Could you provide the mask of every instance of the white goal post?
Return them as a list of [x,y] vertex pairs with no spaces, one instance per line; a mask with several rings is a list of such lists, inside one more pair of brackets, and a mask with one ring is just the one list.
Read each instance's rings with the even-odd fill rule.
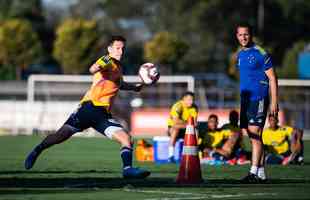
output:
[[310,80],[294,79],[279,79],[278,81],[278,85],[281,86],[298,86],[309,87],[310,85]]
[[[92,79],[92,75],[32,75],[28,78],[27,87],[27,100],[29,103],[35,101],[35,86],[36,82],[69,82],[73,83],[76,82],[83,83],[87,83],[87,82],[91,83]],[[172,76],[166,75],[162,75],[158,81],[158,83],[187,83],[187,90],[190,91],[194,92],[195,88],[195,80],[193,76],[183,75]],[[124,76],[124,81],[129,82],[141,82],[140,78],[137,76]]]
[[[76,82],[83,83],[91,83],[92,79],[92,75],[32,75],[28,78],[27,85],[27,101],[30,102],[34,102],[35,100],[35,86],[36,82],[72,82],[72,83]],[[194,92],[195,88],[195,80],[193,76],[183,75],[172,76],[166,75],[162,75],[158,81],[160,83],[187,83],[187,90],[190,91]],[[279,79],[278,82],[279,86],[302,86],[309,87],[310,85],[310,80],[288,79]],[[137,76],[124,76],[124,80],[130,82],[140,82],[140,78]]]

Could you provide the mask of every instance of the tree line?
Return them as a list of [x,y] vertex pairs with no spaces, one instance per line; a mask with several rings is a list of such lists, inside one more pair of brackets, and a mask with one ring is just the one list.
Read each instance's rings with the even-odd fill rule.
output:
[[109,35],[114,34],[120,34],[128,37],[128,44],[127,55],[124,61],[126,68],[125,73],[130,74],[136,73],[138,65],[146,61],[155,62],[164,66],[165,73],[175,74],[188,73],[196,74],[211,72],[220,72],[235,77],[236,73],[234,67],[234,54],[238,48],[234,35],[234,28],[237,23],[246,21],[253,25],[256,35],[256,41],[264,46],[273,56],[274,64],[278,69],[280,76],[294,78],[298,77],[297,68],[297,61],[298,53],[303,50],[310,40],[309,36],[310,26],[308,22],[310,15],[310,2],[306,0],[297,1],[281,0],[253,0],[230,1],[220,0],[195,0],[191,1],[181,0],[164,1],[138,0],[129,1],[113,0],[93,0],[85,1],[79,0],[60,12],[51,6],[44,5],[42,0],[1,0],[0,5],[0,79],[23,79],[23,73],[34,66],[40,66],[37,73],[50,73],[46,68],[49,62],[61,67],[57,73],[74,74],[80,74],[87,73],[88,66],[104,53],[104,45]]

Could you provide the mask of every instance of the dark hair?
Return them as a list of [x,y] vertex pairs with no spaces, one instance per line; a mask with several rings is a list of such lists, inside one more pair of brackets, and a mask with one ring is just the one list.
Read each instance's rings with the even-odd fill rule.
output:
[[246,22],[244,22],[237,24],[237,25],[235,29],[235,33],[237,33],[239,27],[247,28],[249,32],[249,33],[252,37],[253,33],[253,26]]
[[239,113],[235,110],[231,110],[229,114],[229,119],[230,121],[234,121],[237,120],[238,122],[239,117]]
[[114,42],[115,41],[123,41],[121,42],[126,43],[126,41],[125,37],[118,35],[112,35],[109,40],[107,46],[111,46]]
[[229,114],[229,122],[231,125],[238,126],[239,118],[239,113],[235,110],[231,110]]
[[208,120],[212,118],[215,118],[217,122],[218,120],[218,116],[214,114],[210,114],[212,115],[209,115]]
[[192,96],[194,99],[195,95],[194,93],[190,91],[186,91],[186,92],[182,94],[182,98],[184,98],[186,96]]

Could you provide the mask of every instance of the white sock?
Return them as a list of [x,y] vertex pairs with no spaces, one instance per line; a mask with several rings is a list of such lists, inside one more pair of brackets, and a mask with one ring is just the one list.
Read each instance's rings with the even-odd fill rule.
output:
[[169,146],[168,153],[168,154],[169,159],[170,157],[174,157],[174,146]]
[[251,166],[250,171],[250,173],[257,175],[258,169],[258,167],[256,166]]
[[258,177],[264,180],[265,178],[266,180],[266,176],[265,172],[264,167],[259,167],[258,170],[258,174],[257,172]]

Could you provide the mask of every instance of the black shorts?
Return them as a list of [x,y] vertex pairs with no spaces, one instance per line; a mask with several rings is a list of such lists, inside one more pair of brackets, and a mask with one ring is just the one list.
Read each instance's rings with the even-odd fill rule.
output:
[[110,138],[112,138],[113,133],[116,131],[123,130],[123,128],[121,124],[114,119],[113,119],[111,114],[107,111],[105,107],[101,106],[95,106],[89,101],[81,104],[77,110],[73,113],[70,116],[64,124],[71,126],[75,131],[75,132],[79,132],[91,127],[93,128],[102,134]]
[[241,95],[240,115],[240,128],[248,128],[249,125],[253,125],[262,128],[264,127],[268,109],[269,103],[269,95],[264,98],[260,100],[250,100],[250,98],[246,95]]

